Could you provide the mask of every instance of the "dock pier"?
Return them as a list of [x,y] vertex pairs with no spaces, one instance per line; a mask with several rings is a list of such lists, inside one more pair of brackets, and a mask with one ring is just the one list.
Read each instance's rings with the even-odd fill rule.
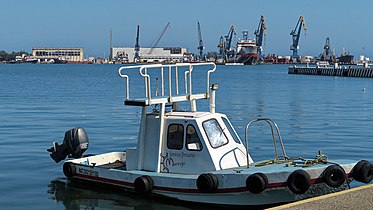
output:
[[282,205],[268,209],[266,210],[292,210],[315,209],[331,210],[340,209],[372,209],[373,203],[373,199],[372,195],[373,191],[373,184],[369,184],[367,185],[338,192],[320,196],[303,200],[288,204]]
[[313,75],[330,76],[351,77],[372,78],[373,78],[373,69],[368,66],[361,67],[357,66],[340,66],[336,65],[331,67],[329,66],[299,66],[293,65],[295,66],[289,66],[288,69],[288,74],[294,74]]

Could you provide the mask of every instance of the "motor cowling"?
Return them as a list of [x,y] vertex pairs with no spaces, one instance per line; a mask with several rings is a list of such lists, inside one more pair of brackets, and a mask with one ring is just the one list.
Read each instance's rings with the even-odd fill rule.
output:
[[57,163],[64,159],[68,156],[74,158],[78,158],[82,157],[83,153],[88,149],[88,137],[84,129],[85,128],[77,127],[72,129],[65,132],[63,143],[60,146],[57,142],[53,142],[53,146],[49,149],[47,151],[52,153],[50,155],[53,160]]

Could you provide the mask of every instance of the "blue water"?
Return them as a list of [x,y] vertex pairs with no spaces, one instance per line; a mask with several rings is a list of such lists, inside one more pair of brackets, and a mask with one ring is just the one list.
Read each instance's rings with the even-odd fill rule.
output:
[[[77,126],[84,127],[88,134],[90,141],[89,153],[98,153],[121,150],[129,146],[135,146],[140,116],[140,108],[123,106],[125,91],[124,80],[117,76],[117,65],[0,65],[0,166],[0,209],[125,209],[131,208],[142,209],[189,209],[198,207],[188,205],[133,196],[120,191],[87,186],[69,182],[62,173],[62,163],[55,164],[46,150],[55,141],[61,142],[65,131]],[[288,75],[286,65],[258,65],[256,66],[218,66],[217,72],[212,76],[212,82],[220,84],[217,93],[217,111],[226,113],[242,139],[244,139],[244,128],[250,120],[260,117],[270,117],[278,124],[283,138],[288,156],[313,158],[320,149],[331,159],[345,158],[373,160],[373,79],[298,75]],[[259,124],[250,129],[250,149],[254,160],[273,158],[273,150],[268,128],[265,124]]]

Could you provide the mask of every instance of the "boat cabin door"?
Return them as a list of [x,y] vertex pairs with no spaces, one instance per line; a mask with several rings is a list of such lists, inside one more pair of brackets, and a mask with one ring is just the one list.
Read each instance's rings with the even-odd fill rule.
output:
[[167,121],[165,125],[164,138],[164,144],[162,148],[161,157],[161,164],[160,168],[161,172],[168,173],[197,173],[201,172],[201,169],[206,170],[214,170],[210,156],[208,155],[206,147],[203,142],[201,134],[195,121],[191,120],[186,120],[182,119],[178,120],[173,119],[172,121]]

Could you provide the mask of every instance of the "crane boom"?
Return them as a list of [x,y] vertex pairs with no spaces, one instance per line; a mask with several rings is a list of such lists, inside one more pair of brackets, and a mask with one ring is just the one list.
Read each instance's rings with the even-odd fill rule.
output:
[[229,58],[234,56],[234,52],[235,51],[231,50],[231,46],[233,35],[236,35],[236,33],[234,25],[232,25],[227,35],[223,37],[223,36],[220,37],[220,41],[218,45],[219,50],[220,54],[220,57],[226,62],[228,59]]
[[232,39],[233,35],[236,35],[236,33],[234,25],[232,25],[229,31],[227,36],[225,36],[226,40],[226,49],[224,50],[229,51],[230,51]]
[[295,28],[295,29],[290,32],[290,35],[292,35],[292,40],[293,42],[291,46],[290,45],[290,50],[294,51],[293,52],[292,58],[298,59],[299,58],[298,51],[299,47],[299,43],[300,35],[302,27],[303,26],[306,35],[306,30],[307,30],[303,15],[302,17],[301,15],[300,17]]
[[134,62],[138,62],[139,60],[139,53],[140,49],[139,40],[139,32],[140,28],[139,30],[139,25],[137,25],[137,30],[136,41],[134,51],[135,51]]
[[264,16],[261,16],[261,18],[259,22],[258,28],[254,33],[256,37],[256,44],[257,48],[258,58],[260,61],[262,58],[262,53],[263,47],[262,49],[263,43],[263,39],[265,42],[266,32],[266,25],[264,20]]
[[154,44],[151,48],[149,52],[148,53],[148,54],[152,54],[154,50],[157,46],[159,42],[165,33],[168,28],[169,28],[170,24],[170,22],[168,22],[165,27],[164,27],[162,31],[156,40]]
[[199,59],[202,60],[203,60],[203,49],[204,49],[202,37],[201,32],[200,24],[198,21],[198,33],[199,45],[197,49],[199,50]]

